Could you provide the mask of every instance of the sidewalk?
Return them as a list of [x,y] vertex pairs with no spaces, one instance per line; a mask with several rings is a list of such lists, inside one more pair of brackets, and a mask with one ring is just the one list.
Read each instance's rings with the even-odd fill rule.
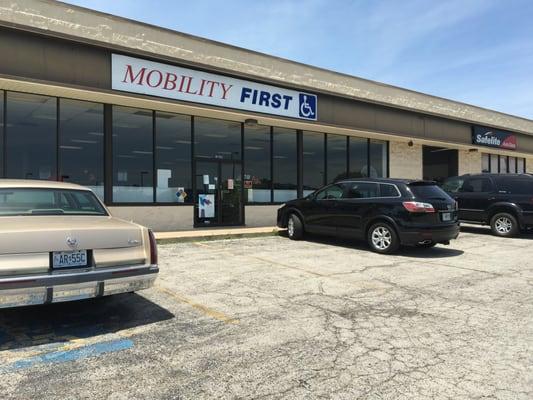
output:
[[273,226],[271,227],[262,227],[244,228],[240,227],[234,228],[229,227],[219,228],[210,228],[212,229],[200,228],[195,230],[166,232],[156,232],[154,233],[157,240],[166,241],[166,240],[191,239],[205,239],[228,238],[233,238],[249,236],[258,236],[278,233],[277,232],[281,229]]

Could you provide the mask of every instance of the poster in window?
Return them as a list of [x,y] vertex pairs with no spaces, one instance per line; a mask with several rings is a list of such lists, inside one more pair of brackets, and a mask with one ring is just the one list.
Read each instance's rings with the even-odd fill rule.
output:
[[198,194],[198,206],[199,218],[215,218],[215,198],[213,194]]

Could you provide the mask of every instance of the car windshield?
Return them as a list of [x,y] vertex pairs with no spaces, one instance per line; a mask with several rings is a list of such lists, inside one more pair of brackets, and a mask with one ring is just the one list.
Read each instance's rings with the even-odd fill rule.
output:
[[412,184],[408,187],[416,198],[432,199],[441,200],[446,200],[450,198],[440,187],[435,184]]
[[107,215],[106,211],[93,193],[89,191],[76,190],[56,189],[26,188],[2,188],[0,191],[0,216],[39,215]]

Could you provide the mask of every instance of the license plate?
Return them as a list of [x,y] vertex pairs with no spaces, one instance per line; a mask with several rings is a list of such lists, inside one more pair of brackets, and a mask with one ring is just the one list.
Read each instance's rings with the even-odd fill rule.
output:
[[87,250],[78,250],[76,251],[53,252],[53,268],[63,268],[74,267],[87,266]]
[[447,212],[442,214],[442,221],[451,221],[452,219],[452,213],[449,213]]

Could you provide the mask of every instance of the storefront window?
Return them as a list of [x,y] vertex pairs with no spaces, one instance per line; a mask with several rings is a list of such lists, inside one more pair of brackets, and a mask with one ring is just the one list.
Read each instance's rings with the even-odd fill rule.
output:
[[250,203],[266,203],[271,202],[271,150],[270,145],[271,133],[271,128],[266,126],[256,125],[258,126],[245,126],[244,135],[244,165],[245,169],[244,176],[244,187],[246,195],[246,201]]
[[329,183],[345,178],[347,174],[347,137],[345,136],[328,134],[327,137],[327,178],[326,182]]
[[349,137],[350,155],[350,162],[349,169],[350,167],[349,175],[351,178],[368,177],[368,160],[367,162],[368,154],[368,140],[363,138]]
[[104,161],[103,157],[104,139],[104,121],[102,104],[66,99],[60,99],[59,116],[60,120],[59,133],[59,180],[67,182],[72,182],[89,187],[102,199],[104,198]]
[[238,122],[220,120],[208,118],[194,117],[194,127],[195,149],[196,157],[203,158],[211,158],[237,160],[241,160],[241,128],[242,124]]
[[516,162],[516,158],[514,157],[509,157],[508,160],[509,172],[512,173],[516,173],[516,167],[517,169]]
[[499,156],[494,154],[491,154],[490,157],[490,172],[493,173],[498,173],[499,171]]
[[525,173],[525,159],[523,158],[518,158],[517,161],[517,173]]
[[493,154],[482,154],[482,172],[488,172],[497,174],[499,173],[503,174],[510,173],[525,173],[525,159],[509,156],[505,156]]
[[370,142],[370,168],[369,177],[387,177],[387,165],[388,161],[387,148],[387,141],[373,140],[373,138]]
[[499,159],[500,168],[499,171],[501,174],[508,173],[507,156],[501,156],[500,154]]
[[156,112],[155,117],[156,152],[156,201],[164,203],[189,203],[193,202],[192,189],[191,164],[191,117],[186,115],[175,114],[160,112]]
[[113,113],[113,202],[119,203],[124,202],[153,202],[153,115],[152,111],[148,110],[114,106]]
[[485,153],[483,154],[482,155],[482,172],[485,173],[489,173],[490,171],[490,155]]
[[306,196],[325,184],[325,172],[324,170],[325,162],[324,158],[325,154],[324,148],[325,140],[325,135],[321,133],[303,131],[303,169],[302,173],[303,191],[303,195]]
[[273,143],[274,199],[275,202],[282,202],[297,198],[297,136],[295,130],[280,128],[274,128],[273,133]]
[[3,145],[4,141],[3,137],[4,133],[4,120],[3,122],[4,114],[4,91],[0,91],[0,177],[4,177],[3,164],[4,164],[3,159]]
[[34,95],[22,93],[8,92],[6,107],[6,168],[5,175],[9,178],[18,178],[52,180],[56,179],[56,163],[57,99],[53,97]]

